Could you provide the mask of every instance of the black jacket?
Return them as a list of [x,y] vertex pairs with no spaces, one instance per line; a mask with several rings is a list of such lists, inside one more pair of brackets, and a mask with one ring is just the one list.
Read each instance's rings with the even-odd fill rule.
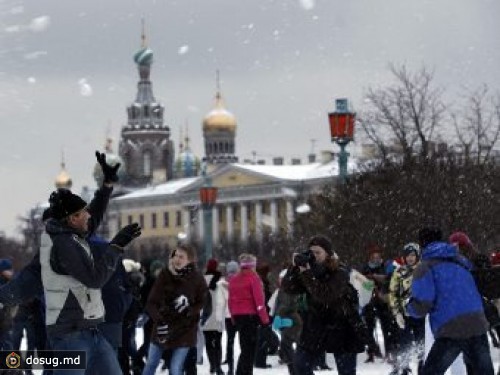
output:
[[324,350],[331,353],[361,353],[367,344],[367,331],[359,316],[357,291],[350,285],[347,271],[334,265],[333,261],[325,264],[315,265],[312,269],[301,273],[297,267],[290,267],[282,282],[282,287],[285,292],[293,294],[306,294],[307,310],[304,315],[304,324],[300,338],[299,344],[305,351],[316,352]]
[[[43,298],[43,285],[41,279],[41,274],[40,255],[38,250],[32,260],[8,283],[0,287],[0,303],[7,305],[16,305],[34,298]],[[95,194],[93,199],[88,206],[87,209],[91,216],[88,229],[87,237],[92,236],[97,229],[101,222],[112,191],[111,187],[102,186]]]

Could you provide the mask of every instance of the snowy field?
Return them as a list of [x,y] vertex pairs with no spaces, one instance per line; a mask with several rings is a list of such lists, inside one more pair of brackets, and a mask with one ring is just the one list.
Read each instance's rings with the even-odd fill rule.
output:
[[[376,359],[374,363],[364,363],[367,357],[365,353],[358,354],[358,365],[357,374],[362,375],[389,375],[392,367],[384,361],[380,359]],[[254,375],[289,375],[286,366],[278,363],[278,356],[268,356],[268,363],[273,367],[269,369],[254,369]],[[316,371],[315,374],[338,374],[335,370],[335,362],[332,354],[327,354],[327,363],[334,370],[330,371]],[[203,365],[198,365],[198,375],[209,375],[209,369],[208,360],[204,352],[204,358]],[[496,372],[500,363],[500,351],[496,348],[492,347],[491,352]],[[137,341],[138,345],[142,344],[143,339],[142,330],[137,329]],[[240,351],[239,346],[238,336],[236,336],[235,345],[235,358],[237,359]],[[159,374],[167,375],[169,370],[161,371],[161,363],[156,373]],[[378,326],[378,342],[383,343],[382,334]],[[223,338],[223,359],[225,356],[225,348],[226,338],[224,333]],[[412,365],[413,374],[417,375],[416,364],[416,359]],[[452,374],[449,370],[446,375],[465,375],[465,373],[460,372]],[[37,375],[41,375],[42,371],[33,371]],[[22,350],[26,347],[23,339],[22,346]],[[222,368],[226,372],[227,366],[223,365]]]

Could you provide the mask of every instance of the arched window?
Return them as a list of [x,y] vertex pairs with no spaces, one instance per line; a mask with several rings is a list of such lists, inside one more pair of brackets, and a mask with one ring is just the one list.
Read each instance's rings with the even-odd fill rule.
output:
[[143,175],[146,176],[151,176],[152,172],[152,156],[150,151],[146,151],[143,155]]

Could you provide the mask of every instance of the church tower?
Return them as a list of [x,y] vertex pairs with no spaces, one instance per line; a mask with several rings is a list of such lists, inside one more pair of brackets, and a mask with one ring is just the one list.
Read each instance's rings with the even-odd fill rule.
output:
[[203,121],[203,131],[205,146],[205,158],[209,164],[219,164],[234,163],[238,161],[235,151],[235,142],[236,128],[237,124],[234,115],[225,109],[221,94],[219,78],[219,73],[217,70],[217,89],[215,99],[215,108],[206,115]]
[[173,166],[174,154],[173,143],[170,139],[170,128],[164,124],[164,106],[155,100],[150,79],[151,66],[153,61],[153,51],[147,47],[143,21],[141,40],[142,38],[141,48],[134,56],[134,60],[138,67],[139,77],[137,96],[135,100],[127,109],[128,123],[122,128],[119,149],[119,156],[125,162],[126,172],[122,184],[128,187],[140,187],[153,183],[160,183],[173,178]]

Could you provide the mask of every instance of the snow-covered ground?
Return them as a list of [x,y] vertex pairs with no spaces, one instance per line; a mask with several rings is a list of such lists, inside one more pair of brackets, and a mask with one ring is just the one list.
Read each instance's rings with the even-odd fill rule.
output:
[[[376,359],[374,363],[364,363],[367,355],[363,353],[358,355],[358,368],[357,373],[360,375],[388,375],[391,370],[391,365],[380,359]],[[254,375],[289,375],[286,366],[278,364],[278,356],[268,356],[268,364],[273,366],[269,369],[254,369]],[[338,374],[335,370],[335,362],[332,354],[327,354],[327,363],[334,370],[330,371],[317,371],[316,374]],[[208,360],[204,352],[204,358],[203,365],[198,365],[198,375],[209,375],[209,369]],[[492,347],[491,352],[495,367],[495,372],[498,368],[500,363],[500,354],[498,349]],[[235,345],[235,358],[237,359],[240,351],[238,341],[238,336],[236,336]],[[137,330],[137,342],[139,345],[143,342],[142,330]],[[166,375],[168,371],[161,371],[161,364],[156,373],[157,375],[161,374]],[[378,332],[378,342],[383,342],[382,335],[379,327]],[[412,364],[413,374],[417,375],[416,366],[416,360]],[[223,339],[223,358],[225,355],[225,348],[226,338],[224,334]],[[446,375],[463,375],[461,374],[451,374],[449,370]],[[35,371],[35,375],[41,375],[41,371]],[[23,339],[22,350],[26,347]],[[223,364],[223,370],[228,369]]]

